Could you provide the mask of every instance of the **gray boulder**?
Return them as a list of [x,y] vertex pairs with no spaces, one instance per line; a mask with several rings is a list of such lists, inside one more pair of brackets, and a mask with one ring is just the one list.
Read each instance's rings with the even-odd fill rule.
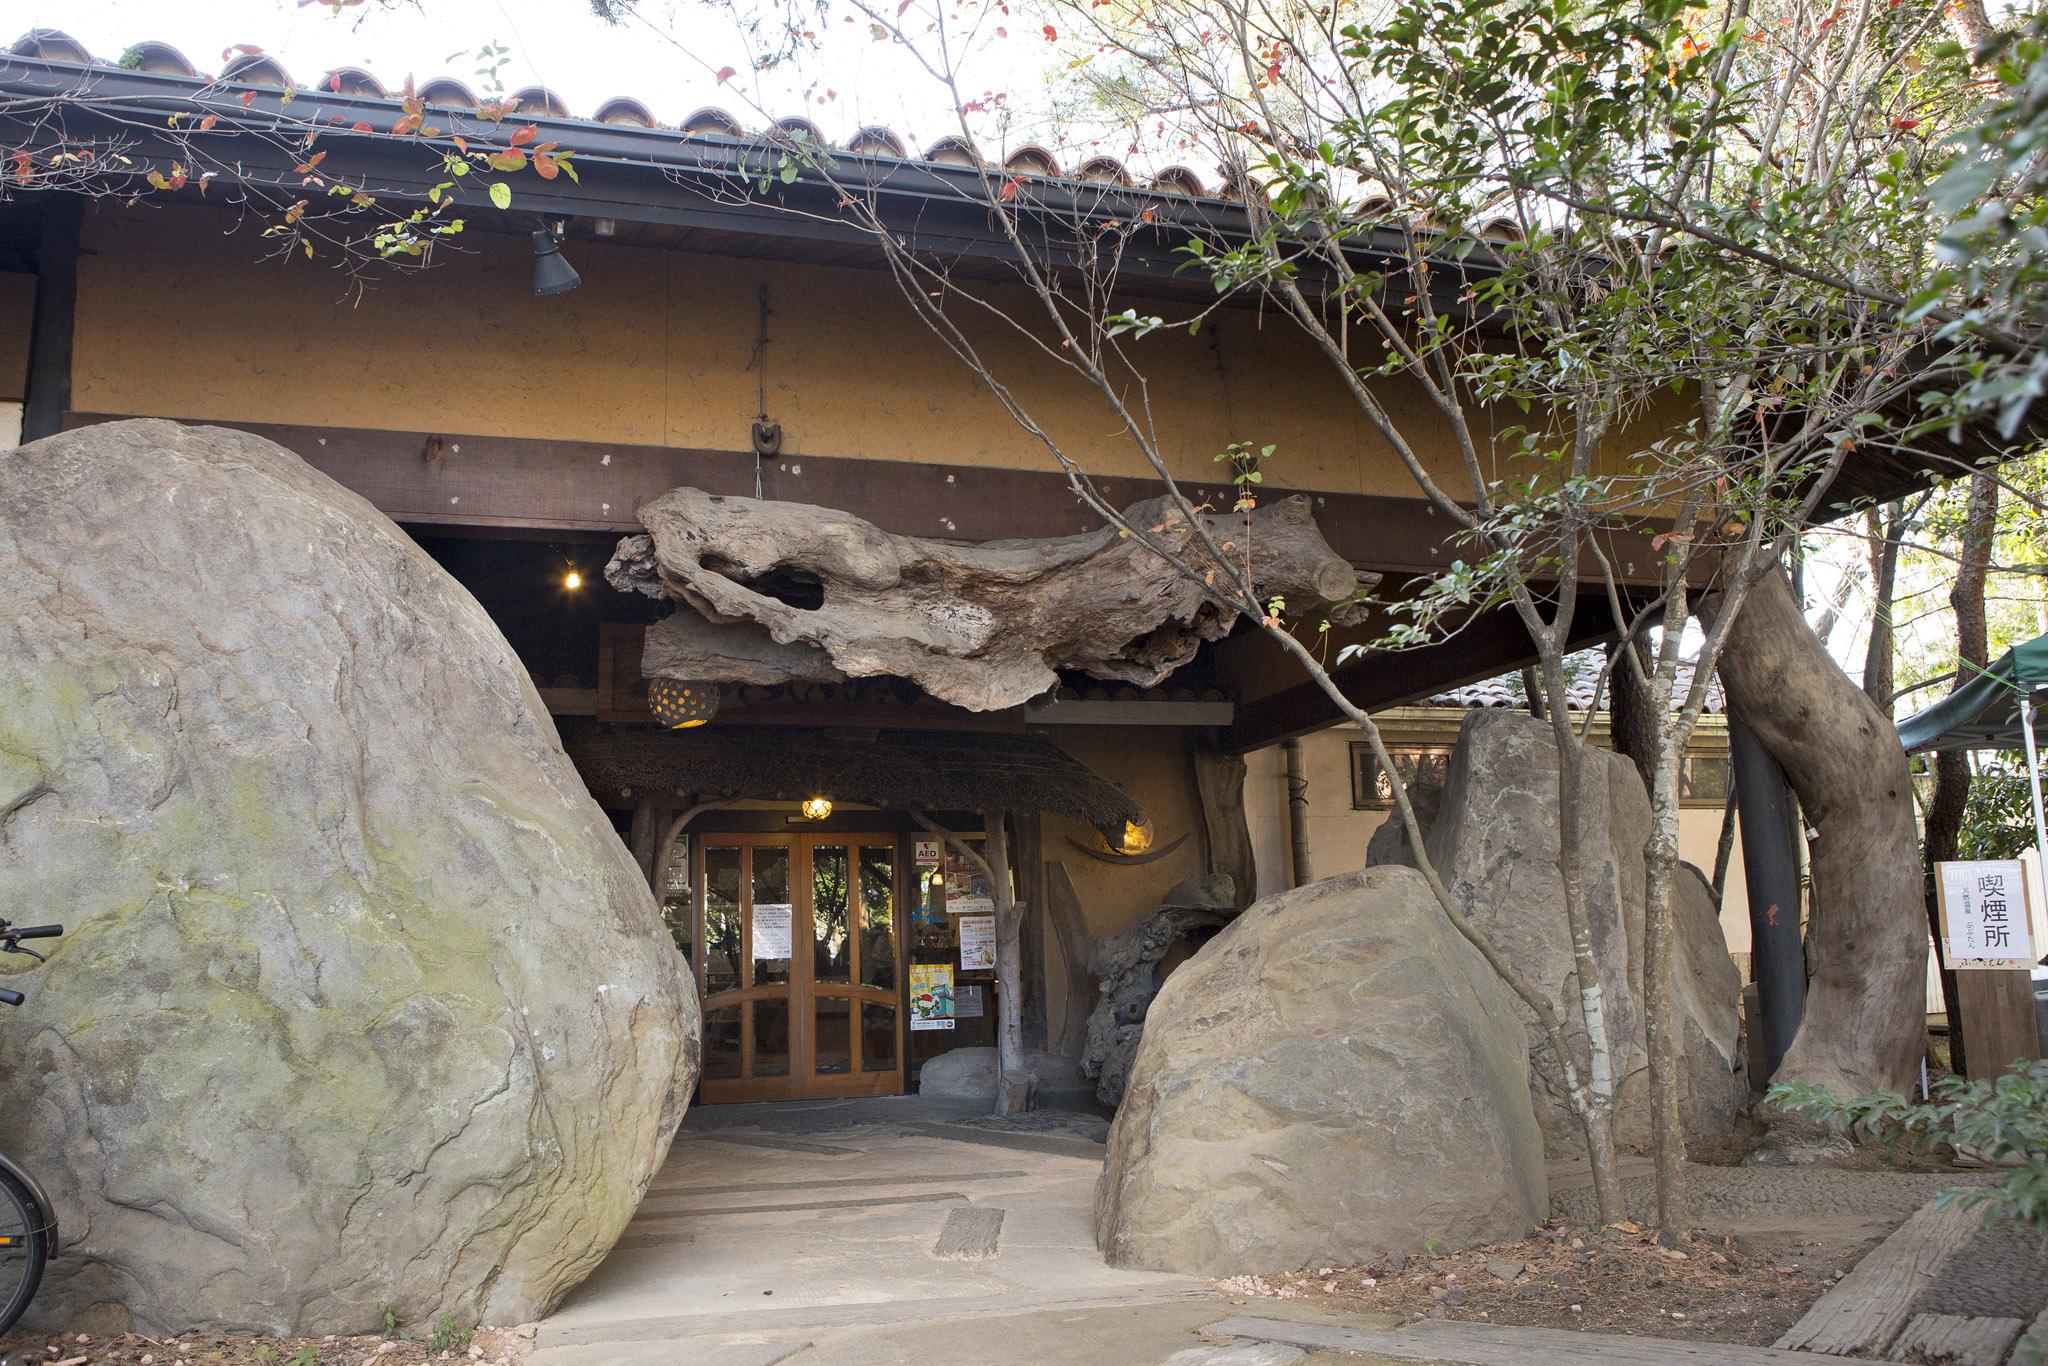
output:
[[1190,941],[1198,946],[1238,915],[1234,879],[1225,873],[1183,879],[1167,891],[1160,905],[1144,913],[1128,932],[1099,939],[1090,951],[1088,972],[1099,980],[1099,995],[1088,1020],[1079,1063],[1081,1073],[1094,1081],[1096,1098],[1111,1108],[1121,1103],[1149,1008],[1167,974],[1160,969],[1176,946]]
[[694,996],[644,879],[570,765],[520,663],[478,603],[375,509],[272,442],[239,432],[139,420],[93,427],[0,454],[0,845],[8,915],[65,922],[47,966],[5,977],[29,1002],[1,1019],[0,1144],[43,1178],[58,1205],[65,1243],[35,1310],[42,1322],[161,1332],[228,1324],[301,1334],[373,1331],[386,1304],[405,1323],[530,1320],[546,1312],[606,1254],[664,1156],[693,1086],[699,1050]]
[[[1579,988],[1558,869],[1559,845],[1557,754],[1549,725],[1518,712],[1475,710],[1461,728],[1443,798],[1426,842],[1434,866],[1475,923],[1531,983],[1544,992],[1575,1041],[1576,1061],[1584,1076],[1589,1057],[1580,1023]],[[1629,1149],[1648,1146],[1647,1067],[1640,977],[1646,892],[1643,853],[1650,830],[1649,796],[1629,759],[1589,746],[1577,832],[1594,953],[1602,968],[1602,995],[1621,1079],[1616,1116],[1617,1141]],[[1742,1104],[1745,1090],[1736,1040],[1741,988],[1706,887],[1696,873],[1681,870],[1673,913],[1679,936],[1677,984],[1687,1063],[1683,1101],[1692,1134],[1726,1134]],[[1533,1013],[1519,1002],[1537,1064],[1531,1074],[1548,1151],[1554,1159],[1582,1156],[1585,1148],[1580,1125],[1560,1089]]]
[[1113,1264],[1207,1275],[1260,1274],[1363,1261],[1380,1253],[1520,1238],[1545,1215],[1546,1193],[1541,1138],[1530,1106],[1526,1049],[1511,997],[1474,949],[1452,928],[1417,871],[1376,868],[1303,886],[1256,902],[1168,979],[1151,1007],[1123,1105],[1112,1127],[1096,1208],[1098,1241]]
[[[957,1047],[922,1064],[918,1076],[918,1091],[921,1096],[993,1104],[996,1098],[998,1069],[997,1049],[991,1046]],[[1034,1108],[1088,1108],[1093,1096],[1074,1059],[1047,1052],[1032,1049],[1025,1054],[1025,1070],[1030,1079]]]

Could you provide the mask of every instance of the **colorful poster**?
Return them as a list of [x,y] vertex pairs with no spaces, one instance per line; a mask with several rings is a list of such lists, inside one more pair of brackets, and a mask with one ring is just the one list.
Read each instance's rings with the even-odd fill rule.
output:
[[984,1016],[984,987],[979,984],[963,984],[957,988],[956,1017],[962,1019],[976,1019]]
[[958,919],[960,968],[963,972],[992,971],[996,964],[995,918],[992,914],[963,916]]
[[2019,860],[1946,862],[1939,864],[1939,884],[1946,956],[1954,969],[2027,969],[2033,965],[2037,951],[2031,943],[2025,867]]
[[752,955],[755,961],[767,961],[789,959],[792,955],[792,906],[787,903],[756,903],[753,908],[752,923]]
[[954,985],[954,970],[951,964],[912,964],[910,968],[911,1030],[949,1030],[954,1028],[955,1010]]

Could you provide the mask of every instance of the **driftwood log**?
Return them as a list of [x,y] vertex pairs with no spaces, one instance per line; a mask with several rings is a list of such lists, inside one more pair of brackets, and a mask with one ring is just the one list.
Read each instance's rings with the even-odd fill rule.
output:
[[[1155,553],[1113,528],[1069,537],[962,544],[891,534],[847,513],[821,507],[716,495],[681,487],[644,506],[638,515],[648,534],[622,539],[605,575],[614,588],[676,599],[694,611],[651,631],[642,671],[654,677],[749,683],[886,675],[910,679],[934,697],[971,710],[990,711],[1018,705],[1057,686],[1059,668],[1149,688],[1191,660],[1202,643],[1228,634],[1238,615]],[[1305,497],[1265,503],[1249,517],[1208,515],[1207,528],[1235,563],[1250,545],[1250,572],[1262,600],[1284,597],[1290,615],[1343,609],[1360,587],[1360,576],[1321,537]],[[1161,499],[1135,505],[1124,515],[1188,562],[1201,563],[1196,528]]]
[[[1824,1085],[1847,1097],[1908,1088],[1923,1052],[1927,934],[1912,793],[1906,756],[1893,724],[1837,664],[1806,620],[1785,574],[1775,570],[1755,584],[1730,630],[1718,668],[1731,707],[1785,770],[1813,830],[1811,877],[1815,899],[1806,939],[1808,982],[1802,1023],[1774,1078]],[[1712,619],[1720,602],[1712,596],[1701,601],[1702,615]]]

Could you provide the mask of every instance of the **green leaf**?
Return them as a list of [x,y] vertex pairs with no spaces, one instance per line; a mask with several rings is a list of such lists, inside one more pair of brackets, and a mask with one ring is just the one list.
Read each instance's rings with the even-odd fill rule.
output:
[[501,181],[492,183],[489,187],[488,194],[492,203],[501,210],[509,209],[512,201],[512,192],[509,185]]

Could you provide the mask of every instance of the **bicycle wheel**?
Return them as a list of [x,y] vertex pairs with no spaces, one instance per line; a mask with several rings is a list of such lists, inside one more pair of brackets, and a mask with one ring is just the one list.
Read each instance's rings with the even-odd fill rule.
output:
[[29,1192],[7,1172],[0,1170],[0,1333],[5,1333],[19,1319],[35,1295],[49,1255],[50,1235]]

